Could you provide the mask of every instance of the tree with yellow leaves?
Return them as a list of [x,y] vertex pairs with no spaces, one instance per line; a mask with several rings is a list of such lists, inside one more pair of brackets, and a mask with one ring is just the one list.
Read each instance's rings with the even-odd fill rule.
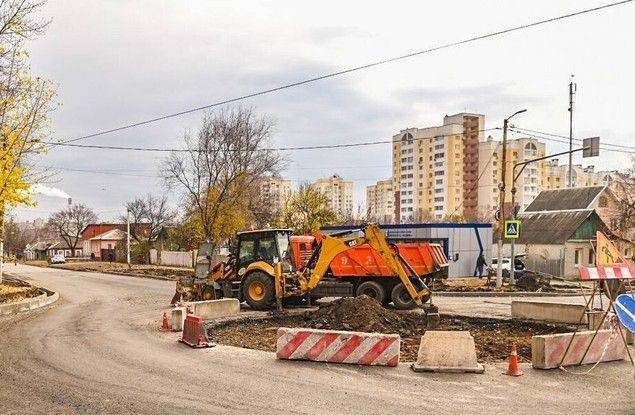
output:
[[[36,14],[44,2],[23,0],[0,0],[0,237],[3,238],[4,224],[7,209],[23,204],[33,204],[30,194],[31,184],[37,180],[37,175],[32,165],[32,156],[45,150],[42,140],[48,130],[48,115],[53,97],[53,91],[49,83],[41,78],[32,76],[29,64],[29,55],[25,48],[25,43],[30,37],[42,34],[48,22],[37,19]],[[0,238],[0,282],[2,277],[3,240]]]

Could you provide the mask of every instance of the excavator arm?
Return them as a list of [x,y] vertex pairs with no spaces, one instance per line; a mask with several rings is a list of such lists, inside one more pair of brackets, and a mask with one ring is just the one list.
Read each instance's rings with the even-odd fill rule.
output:
[[423,306],[426,297],[430,296],[430,290],[407,262],[398,253],[390,247],[378,225],[370,222],[359,229],[365,236],[353,237],[348,237],[341,235],[326,235],[303,270],[298,276],[299,288],[299,293],[303,294],[315,289],[324,276],[334,258],[339,254],[359,245],[368,244],[382,257],[393,272],[398,276],[416,305]]

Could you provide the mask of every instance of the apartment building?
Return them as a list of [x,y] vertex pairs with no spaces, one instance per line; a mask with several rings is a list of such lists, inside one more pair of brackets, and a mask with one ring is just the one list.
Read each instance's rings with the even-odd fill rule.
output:
[[395,192],[395,216],[400,222],[419,221],[430,219],[440,219],[449,215],[461,215],[475,212],[478,207],[478,143],[483,138],[484,116],[479,114],[461,113],[444,117],[443,125],[434,127],[405,129],[393,136],[393,188]]
[[327,197],[329,206],[336,212],[340,218],[351,218],[353,215],[353,181],[346,181],[336,174],[326,178],[319,179],[311,185]]
[[379,181],[373,185],[367,186],[366,191],[366,195],[367,217],[369,220],[376,221],[383,223],[389,223],[394,221],[395,213],[394,200],[395,202],[395,195],[392,178],[387,180]]
[[[572,187],[583,187],[603,185],[607,184],[612,172],[595,171],[594,166],[582,167],[580,164],[572,166]],[[546,180],[543,186],[543,190],[549,190],[566,188],[568,183],[568,164],[559,165],[559,159],[551,159],[546,164]]]
[[[488,216],[499,208],[499,184],[501,176],[502,158],[502,142],[495,140],[490,136],[484,141],[479,143],[479,166],[478,197],[479,215]],[[506,166],[506,188],[505,199],[507,203],[511,202],[512,176],[514,163],[545,156],[546,152],[545,144],[534,138],[509,139],[507,143]],[[521,209],[526,208],[535,198],[549,180],[546,160],[534,163],[528,164],[522,171],[516,182],[516,200]]]
[[261,196],[272,204],[276,210],[281,211],[285,206],[293,192],[292,187],[294,183],[290,180],[286,180],[281,178],[272,177],[261,180],[260,187]]

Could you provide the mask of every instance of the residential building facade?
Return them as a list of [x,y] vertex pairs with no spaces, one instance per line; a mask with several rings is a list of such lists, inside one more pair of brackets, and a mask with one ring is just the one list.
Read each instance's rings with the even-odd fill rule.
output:
[[475,213],[478,208],[478,144],[483,135],[484,116],[479,114],[461,113],[444,117],[443,125],[424,128],[408,128],[393,136],[393,186],[395,193],[395,216],[400,222],[419,221],[430,219],[439,219],[449,216]]
[[260,187],[261,197],[266,200],[278,211],[282,211],[286,205],[292,194],[293,190],[293,181],[275,177],[271,177],[262,180]]
[[351,181],[345,181],[340,175],[335,174],[327,178],[322,178],[313,183],[312,186],[317,190],[324,194],[327,198],[329,207],[341,218],[351,218],[353,215],[353,187],[354,183]]
[[389,223],[394,221],[395,214],[394,207],[395,194],[392,179],[380,181],[373,185],[367,186],[366,190],[367,218],[370,220],[385,223]]

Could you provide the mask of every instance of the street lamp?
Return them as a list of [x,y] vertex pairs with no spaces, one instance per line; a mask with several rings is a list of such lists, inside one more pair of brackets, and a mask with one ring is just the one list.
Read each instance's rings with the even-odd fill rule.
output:
[[507,135],[508,124],[510,119],[519,114],[526,112],[526,108],[521,110],[517,111],[510,116],[504,119],[503,128],[503,139],[501,179],[499,183],[499,213],[498,217],[499,225],[499,231],[500,233],[497,246],[498,250],[497,276],[496,281],[496,288],[502,288],[502,253],[504,234],[504,223],[505,217],[504,213],[505,191],[506,163]]

